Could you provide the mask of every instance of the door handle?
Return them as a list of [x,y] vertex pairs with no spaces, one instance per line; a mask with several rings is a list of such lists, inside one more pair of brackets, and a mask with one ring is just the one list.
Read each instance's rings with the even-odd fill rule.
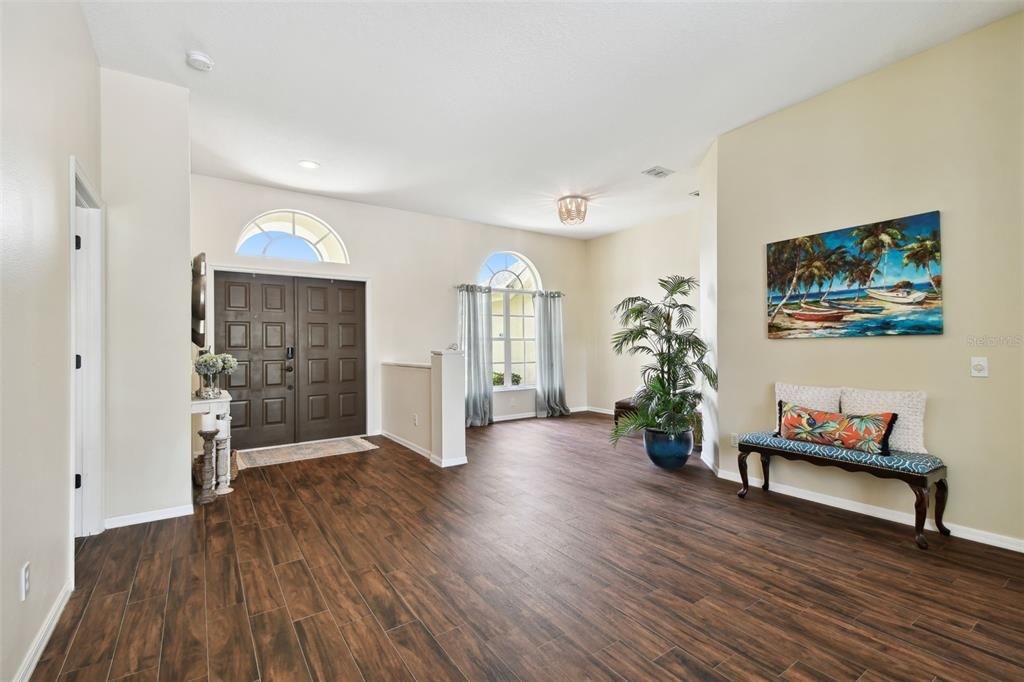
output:
[[290,360],[294,359],[295,355],[295,348],[292,346],[288,346],[286,349],[286,359]]
[[292,366],[286,366],[285,371],[290,373],[294,371],[294,367]]

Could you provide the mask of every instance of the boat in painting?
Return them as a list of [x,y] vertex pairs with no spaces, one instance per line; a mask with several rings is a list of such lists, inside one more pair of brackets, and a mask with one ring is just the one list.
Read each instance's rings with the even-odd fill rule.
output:
[[866,289],[865,292],[869,296],[878,300],[893,303],[908,305],[918,304],[924,301],[927,297],[927,292],[923,291],[915,291],[907,289],[890,289],[886,290],[874,289]]
[[846,316],[851,314],[851,312],[838,310],[823,309],[805,306],[795,310],[783,309],[784,314],[798,320],[812,322],[836,322],[840,321]]
[[885,306],[875,305],[849,304],[832,301],[827,301],[825,305],[830,308],[840,309],[863,314],[877,314],[881,313],[885,310]]
[[780,339],[943,334],[943,289],[939,211],[925,213],[798,237],[767,244],[767,337]]

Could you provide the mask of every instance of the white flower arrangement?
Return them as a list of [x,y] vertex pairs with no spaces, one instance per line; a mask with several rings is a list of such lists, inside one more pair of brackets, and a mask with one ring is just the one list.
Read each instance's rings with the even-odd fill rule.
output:
[[194,363],[195,371],[202,376],[211,377],[219,373],[223,370],[223,360],[220,356],[212,354],[207,349],[199,354]]
[[232,355],[228,353],[223,353],[216,356],[221,361],[221,368],[220,373],[226,375],[230,374],[238,367],[238,360]]

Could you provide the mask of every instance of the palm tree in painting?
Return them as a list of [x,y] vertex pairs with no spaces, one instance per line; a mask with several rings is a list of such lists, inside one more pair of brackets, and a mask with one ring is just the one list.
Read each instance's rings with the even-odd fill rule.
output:
[[940,288],[937,284],[931,268],[932,262],[941,265],[941,250],[940,237],[938,231],[934,231],[929,235],[920,235],[915,237],[913,241],[903,247],[903,262],[904,266],[912,264],[918,268],[926,271],[930,283],[936,294],[941,294]]
[[826,250],[823,254],[822,259],[825,267],[826,281],[829,283],[827,289],[819,300],[824,303],[831,292],[835,282],[840,279],[846,274],[851,262],[851,258],[845,246],[840,245]]
[[882,265],[883,286],[886,278],[887,257],[891,249],[898,249],[902,247],[905,240],[905,224],[897,220],[888,220],[861,226],[853,230],[853,239],[861,254],[874,258],[872,279]]
[[797,254],[789,241],[768,244],[767,250],[768,305],[770,310],[772,303],[771,299],[773,291],[783,292],[788,286],[797,260]]
[[863,295],[863,291],[864,287],[868,286],[873,278],[876,270],[874,261],[858,256],[852,256],[846,269],[845,276],[843,281],[846,286],[856,286],[858,291],[856,298],[859,300]]
[[768,275],[772,290],[781,291],[785,290],[785,294],[779,304],[775,306],[769,318],[769,326],[774,321],[779,312],[788,301],[796,289],[806,266],[807,259],[818,249],[823,248],[823,241],[820,235],[810,235],[768,245]]
[[801,303],[806,301],[811,292],[812,288],[816,288],[820,292],[825,282],[830,278],[829,250],[823,247],[814,250],[805,261],[799,280],[804,291]]

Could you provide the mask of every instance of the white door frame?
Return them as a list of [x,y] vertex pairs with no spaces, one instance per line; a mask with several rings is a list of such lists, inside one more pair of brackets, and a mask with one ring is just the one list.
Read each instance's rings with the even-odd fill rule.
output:
[[[207,260],[206,302],[206,345],[212,349],[214,345],[216,324],[215,317],[215,272],[220,271],[248,274],[257,274],[344,281],[361,282],[365,284],[364,300],[365,316],[364,342],[366,346],[366,387],[365,404],[367,433],[362,435],[380,435],[381,424],[380,406],[376,380],[379,376],[379,365],[375,349],[372,343],[373,322],[371,312],[372,289],[371,278],[364,276],[345,274],[313,273],[298,269],[294,269],[255,266],[222,262],[212,262]],[[371,409],[377,410],[371,417]]]
[[[70,363],[72,379],[69,399],[71,504],[69,522],[72,538],[104,531],[103,502],[103,475],[106,427],[105,362],[106,238],[105,207],[99,193],[73,155],[69,164],[69,279],[70,291],[68,316],[71,347]],[[76,473],[82,475],[82,488],[76,491],[73,484]],[[82,369],[76,369],[76,355],[82,355]],[[76,236],[81,237],[82,249],[76,249]]]

